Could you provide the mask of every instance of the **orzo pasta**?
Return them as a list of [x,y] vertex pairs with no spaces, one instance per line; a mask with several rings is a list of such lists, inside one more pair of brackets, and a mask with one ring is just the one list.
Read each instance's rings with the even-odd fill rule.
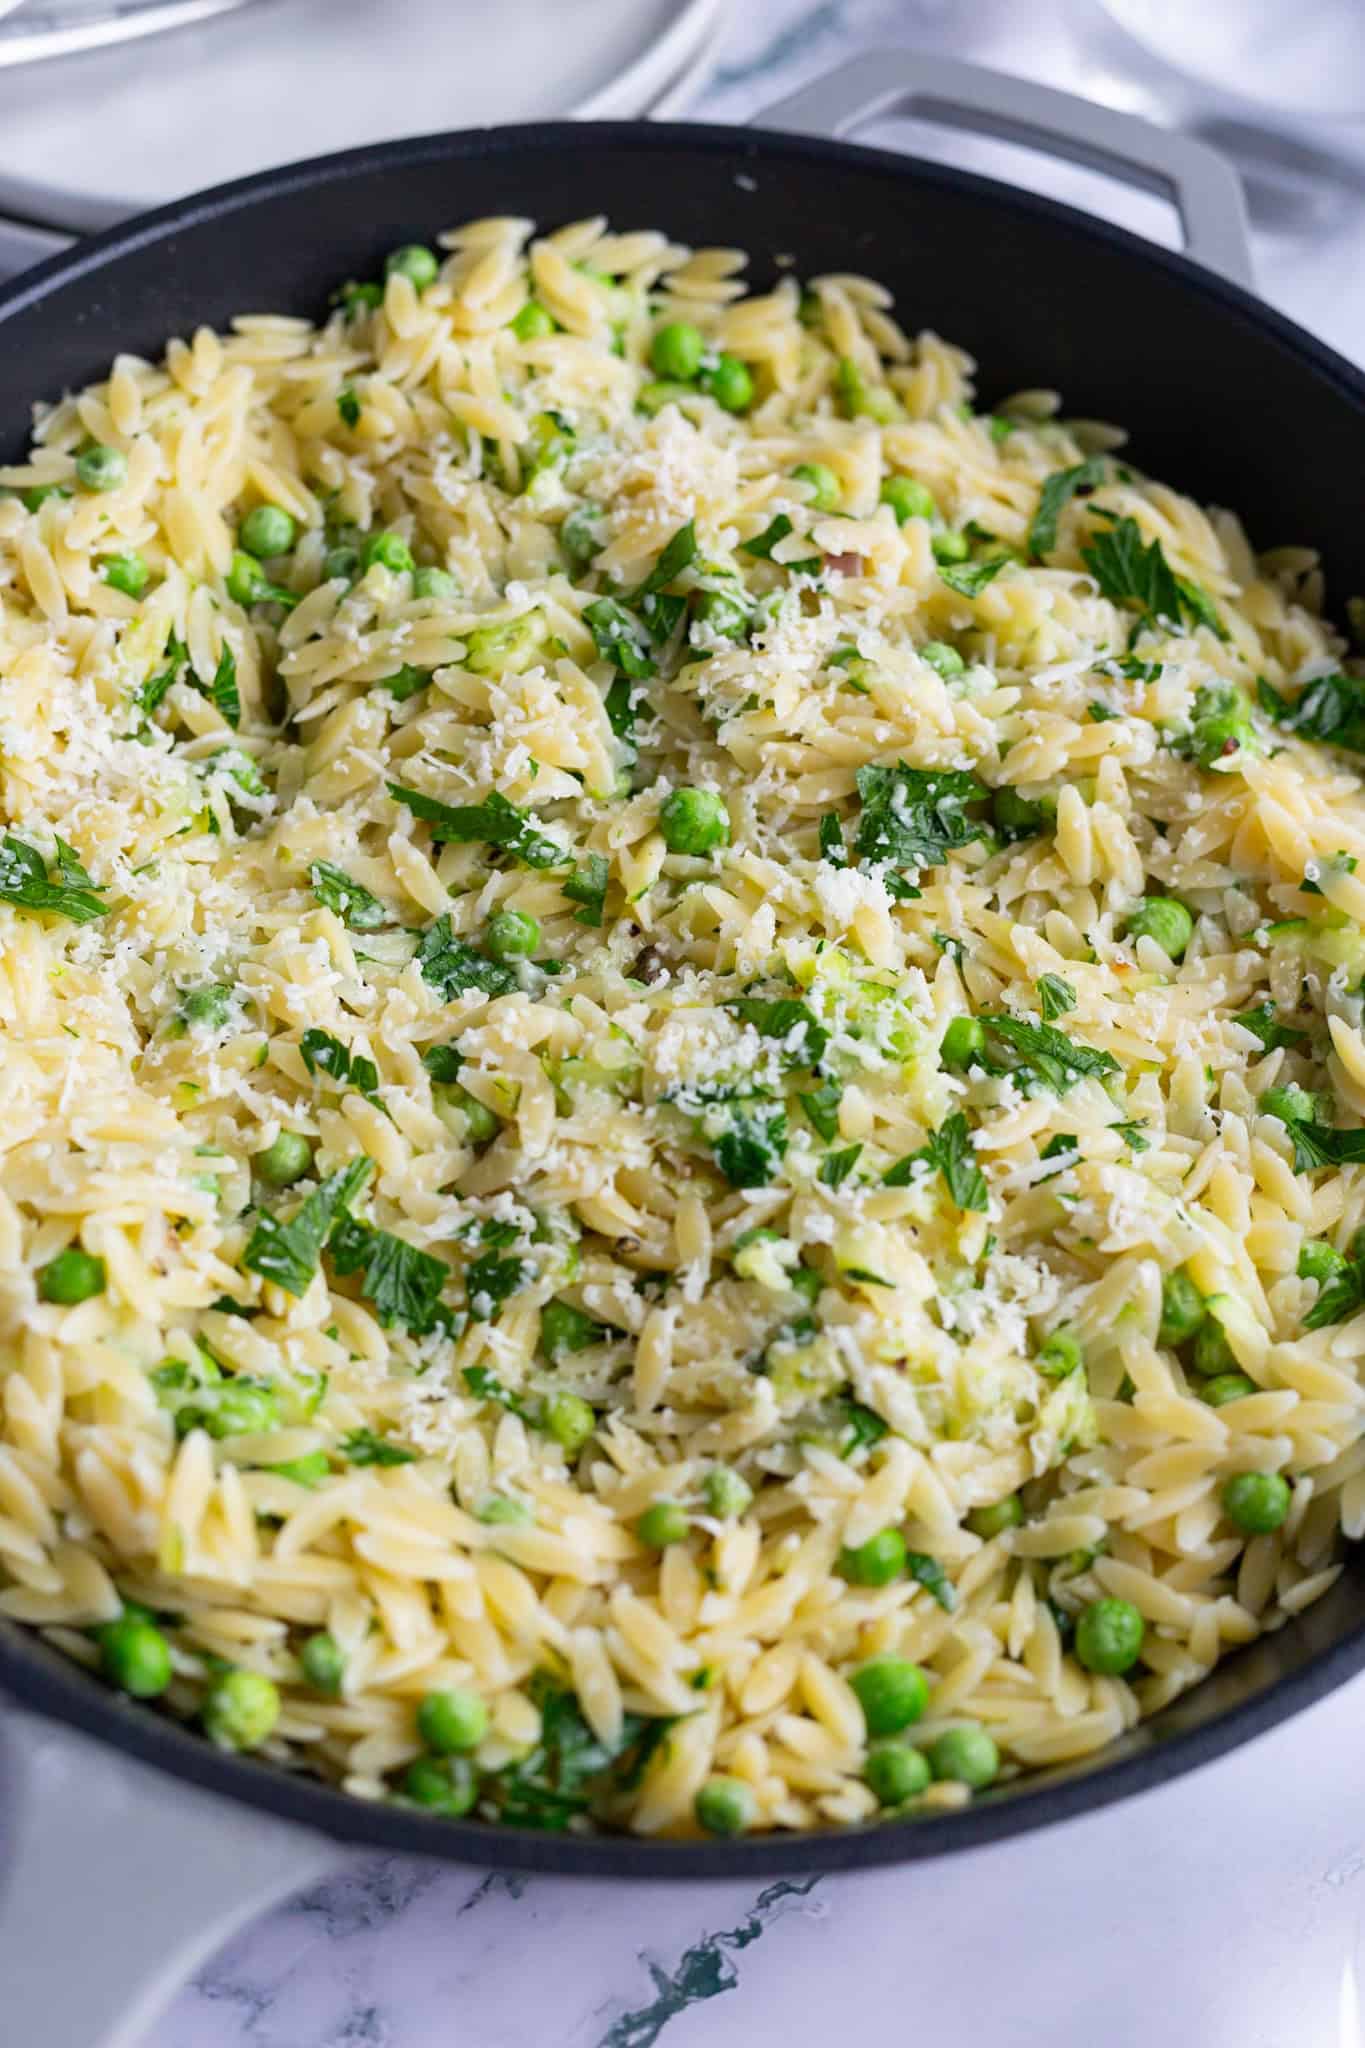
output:
[[491,218],[391,258],[385,282],[347,288],[324,323],[253,314],[40,412],[29,462],[0,472],[0,1001],[4,1022],[0,1192],[0,1607],[133,1693],[357,1793],[538,1826],[794,1830],[964,1800],[998,1777],[1092,1752],[1324,1591],[1365,1522],[1362,975],[1365,703],[1303,548],[1256,559],[1238,524],[1126,465],[1119,436],[1030,391],[981,414],[961,351],[896,326],[885,291],[852,275],[745,295],[739,256],[584,221],[537,239],[529,222]]

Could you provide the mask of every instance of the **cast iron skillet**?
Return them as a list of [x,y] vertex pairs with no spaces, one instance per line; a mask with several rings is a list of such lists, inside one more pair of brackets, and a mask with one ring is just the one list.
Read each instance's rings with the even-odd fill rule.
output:
[[[981,365],[983,403],[1023,386],[1057,386],[1073,414],[1122,420],[1140,465],[1200,497],[1240,508],[1260,545],[1307,541],[1321,548],[1336,601],[1364,586],[1359,480],[1365,473],[1365,380],[1345,361],[1208,269],[1068,209],[975,176],[870,149],[773,132],[639,123],[478,131],[369,148],[250,179],[150,214],[46,264],[0,294],[0,456],[19,456],[32,402],[99,377],[117,350],[156,354],[166,337],[252,309],[318,314],[340,280],[376,274],[387,249],[475,215],[516,212],[550,224],[605,211],[621,226],[657,225],[687,243],[735,243],[752,253],[757,284],[785,271],[861,270],[890,284],[907,325],[929,324],[969,349]],[[939,1855],[1053,1823],[1183,1773],[1291,1716],[1365,1666],[1365,1573],[1355,1567],[1305,1616],[1230,1660],[1197,1691],[1097,1757],[1003,1787],[956,1814],[823,1833],[689,1844],[523,1832],[364,1803],[262,1762],[221,1754],[195,1733],[103,1688],[24,1630],[0,1623],[0,1682],[24,1703],[207,1791],[347,1840],[485,1864],[580,1874],[691,1877],[837,1869]],[[910,78],[889,57],[847,67],[843,107],[901,96],[933,68],[940,100],[983,97],[959,89],[965,68],[914,62]],[[1113,121],[1110,153],[1131,157],[1133,122]]]

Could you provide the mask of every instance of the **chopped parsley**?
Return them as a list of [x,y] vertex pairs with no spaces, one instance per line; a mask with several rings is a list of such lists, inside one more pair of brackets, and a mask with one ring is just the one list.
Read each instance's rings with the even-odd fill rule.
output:
[[1036,985],[1043,1021],[1047,1023],[1075,1008],[1077,999],[1074,987],[1060,976],[1049,973],[1043,975]]
[[286,1223],[269,1213],[260,1213],[242,1257],[242,1265],[297,1298],[303,1295],[317,1270],[320,1252],[372,1172],[372,1161],[362,1156],[323,1180]]
[[323,1074],[341,1086],[348,1086],[367,1098],[374,1099],[378,1086],[378,1073],[374,1062],[362,1055],[353,1055],[338,1038],[318,1027],[308,1027],[301,1036],[300,1050],[303,1061],[310,1075]]
[[520,986],[515,968],[493,960],[453,933],[448,912],[435,921],[423,935],[416,956],[423,979],[448,1002],[461,994],[475,992],[494,997],[512,992]]
[[361,1273],[361,1294],[372,1303],[382,1327],[401,1326],[414,1336],[425,1336],[440,1328],[450,1334],[453,1313],[440,1302],[441,1292],[451,1272],[444,1262],[393,1234],[345,1214],[332,1232],[329,1251],[336,1272],[343,1277]]
[[604,908],[611,863],[605,855],[593,854],[562,884],[562,893],[570,900],[584,906],[575,913],[575,921],[591,928],[600,928],[604,920]]
[[1120,1071],[1119,1063],[1111,1054],[1076,1042],[1046,1024],[1002,1013],[983,1014],[980,1019],[998,1058],[1002,1045],[1012,1057],[1005,1060],[1005,1070],[1014,1072],[1020,1078],[1034,1080],[1057,1093],[1063,1093],[1082,1077],[1100,1077]]
[[822,1161],[819,1173],[821,1183],[833,1189],[839,1188],[855,1168],[863,1150],[862,1143],[856,1143],[837,1151],[828,1153]]
[[916,1169],[921,1165],[931,1172],[941,1172],[951,1198],[964,1211],[986,1212],[989,1201],[987,1183],[976,1158],[966,1117],[959,1112],[949,1116],[924,1147],[896,1162],[883,1177],[885,1185],[896,1187],[912,1185],[918,1177]]
[[716,1164],[733,1187],[742,1188],[768,1185],[778,1172],[787,1143],[788,1127],[784,1106],[759,1097],[745,1097],[727,1106],[727,1123],[714,1141]]
[[0,899],[22,909],[56,914],[83,925],[107,914],[108,906],[100,900],[104,886],[95,884],[73,849],[63,840],[56,837],[53,861],[48,863],[36,848],[7,832],[0,841]]
[[916,869],[941,865],[950,852],[984,837],[985,823],[967,816],[966,806],[984,799],[987,791],[971,772],[960,770],[921,770],[900,761],[892,766],[866,764],[857,770],[855,779],[862,806],[855,849],[861,861]]
[[361,415],[361,403],[353,387],[346,384],[338,393],[336,401],[337,412],[345,425],[353,430],[359,423]]
[[807,1119],[817,1134],[827,1142],[832,1142],[839,1133],[839,1109],[844,1090],[842,1081],[832,1078],[823,1081],[817,1089],[799,1095],[797,1099]]
[[496,1251],[488,1251],[471,1261],[465,1272],[465,1282],[471,1316],[477,1321],[484,1322],[493,1320],[506,1300],[534,1280],[536,1271],[534,1263],[521,1257],[504,1258]]
[[764,1037],[778,1041],[779,1058],[785,1067],[815,1067],[828,1045],[829,1034],[806,1003],[794,998],[737,998],[725,1005]]
[[1294,701],[1286,699],[1261,677],[1256,684],[1260,707],[1289,731],[1357,753],[1365,753],[1365,678],[1335,672],[1308,683]]
[[452,806],[419,791],[390,782],[387,792],[419,819],[430,824],[435,840],[459,843],[482,842],[506,850],[521,863],[533,869],[548,869],[565,864],[565,848],[537,829],[530,816],[495,790],[482,803]]
[[599,656],[614,666],[622,676],[635,680],[647,679],[657,673],[656,665],[648,651],[646,630],[632,613],[616,599],[603,597],[585,607],[583,618],[593,637]]
[[1117,604],[1134,606],[1151,626],[1164,619],[1177,627],[1184,619],[1207,626],[1223,639],[1227,636],[1212,600],[1200,585],[1172,571],[1158,539],[1144,545],[1138,523],[1126,516],[1095,535],[1090,545],[1081,549],[1082,558],[1105,596]]
[[1033,560],[1038,561],[1055,549],[1060,514],[1077,493],[1087,493],[1103,484],[1106,478],[1106,466],[1102,457],[1092,456],[1079,464],[1053,472],[1045,479],[1028,533],[1028,551]]
[[355,931],[370,931],[384,924],[389,916],[385,906],[371,891],[338,867],[324,861],[314,861],[309,868],[310,885],[319,904],[339,916],[348,929]]
[[342,1455],[353,1465],[362,1466],[393,1467],[414,1462],[417,1454],[413,1450],[377,1435],[367,1428],[361,1427],[352,1431],[342,1439],[339,1448]]
[[1010,554],[1002,554],[989,559],[973,562],[952,563],[940,565],[938,573],[941,581],[957,594],[970,598],[978,597],[1013,558]]
[[956,1604],[956,1592],[943,1567],[936,1559],[926,1553],[908,1552],[906,1560],[906,1570],[909,1577],[930,1593],[934,1600],[946,1611],[952,1612]]
[[654,568],[634,594],[637,601],[660,592],[695,561],[698,549],[694,521],[689,521],[677,530],[658,557]]

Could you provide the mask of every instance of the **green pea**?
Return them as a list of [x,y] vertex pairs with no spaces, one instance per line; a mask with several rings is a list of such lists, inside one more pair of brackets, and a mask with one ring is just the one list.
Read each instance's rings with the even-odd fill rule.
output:
[[748,604],[742,595],[724,590],[710,589],[699,592],[695,605],[694,616],[697,621],[719,636],[737,640],[746,638],[751,622],[751,615]]
[[1215,1408],[1256,1393],[1258,1389],[1255,1383],[1242,1372],[1229,1372],[1216,1375],[1204,1382],[1197,1390],[1200,1398],[1208,1405]]
[[471,672],[483,675],[498,675],[523,672],[535,663],[547,634],[546,622],[540,612],[528,611],[508,620],[471,630],[465,634],[466,651],[465,665]]
[[1117,1676],[1126,1672],[1138,1661],[1145,1633],[1145,1622],[1140,1612],[1131,1602],[1117,1598],[1101,1598],[1087,1604],[1075,1621],[1074,1648],[1078,1661],[1088,1670],[1098,1675]]
[[792,472],[793,480],[805,483],[810,488],[808,502],[815,511],[832,512],[838,509],[842,495],[838,477],[830,467],[821,462],[798,465]]
[[650,363],[658,378],[686,383],[698,377],[705,348],[705,339],[700,329],[691,322],[673,320],[655,332],[650,349]]
[[1236,754],[1244,747],[1255,748],[1256,738],[1247,701],[1243,693],[1231,683],[1200,686],[1195,695],[1189,746],[1192,757],[1202,768],[1208,769]]
[[1197,1332],[1205,1321],[1206,1313],[1205,1298],[1190,1276],[1182,1269],[1166,1275],[1163,1280],[1161,1303],[1161,1319],[1158,1332],[1158,1343],[1169,1348],[1176,1348]]
[[383,288],[377,281],[351,282],[341,288],[338,299],[348,318],[357,317],[366,312],[378,309],[383,300]]
[[343,544],[328,549],[323,558],[321,572],[323,581],[343,580],[347,582],[354,582],[360,573],[361,559],[359,550],[354,546]]
[[226,984],[208,984],[203,987],[188,991],[183,997],[177,1013],[178,1021],[188,1028],[220,1029],[226,1024],[231,1010],[232,989]]
[[645,384],[637,394],[636,403],[637,409],[650,416],[654,416],[669,404],[678,404],[697,395],[693,386],[672,380],[655,380]]
[[306,1638],[300,1647],[299,1658],[304,1675],[316,1691],[332,1696],[340,1694],[345,1672],[345,1658],[339,1644],[330,1632],[319,1631]]
[[252,508],[240,525],[238,537],[240,547],[256,558],[267,559],[284,554],[294,547],[297,531],[296,523],[289,513],[276,505],[264,503]]
[[590,1404],[580,1396],[565,1390],[550,1395],[544,1404],[542,1425],[548,1435],[571,1456],[580,1451],[593,1435],[597,1425],[596,1415]]
[[920,1751],[894,1740],[877,1743],[868,1750],[863,1769],[864,1779],[882,1806],[900,1806],[924,1792],[933,1778],[928,1761]]
[[43,1301],[64,1306],[76,1305],[105,1291],[106,1271],[104,1260],[72,1245],[61,1252],[39,1269],[36,1277],[39,1296]]
[[898,1656],[886,1654],[871,1658],[855,1671],[849,1681],[861,1705],[868,1734],[873,1737],[893,1735],[922,1717],[929,1700],[929,1682],[923,1671],[915,1664]]
[[493,959],[504,962],[528,958],[533,955],[541,941],[541,928],[538,920],[531,914],[508,908],[497,911],[489,920],[485,932],[486,949]]
[[970,1532],[987,1541],[1008,1529],[1021,1525],[1025,1519],[1023,1506],[1017,1495],[1010,1495],[998,1502],[972,1511],[966,1518],[966,1525]]
[[1297,1263],[1297,1277],[1324,1284],[1346,1271],[1349,1263],[1345,1256],[1325,1240],[1315,1240],[1304,1244],[1300,1251]]
[[557,330],[557,323],[545,307],[533,298],[528,300],[509,324],[513,333],[523,342],[546,337]]
[[672,791],[661,806],[659,823],[668,852],[703,858],[729,843],[731,838],[729,815],[723,798],[719,792],[685,787]]
[[397,274],[406,277],[419,294],[434,283],[439,273],[439,259],[434,251],[424,245],[408,244],[391,251],[385,261],[385,277]]
[[1037,1368],[1047,1377],[1060,1380],[1084,1368],[1084,1356],[1080,1344],[1072,1334],[1062,1329],[1051,1333],[1037,1353]]
[[990,1785],[998,1774],[1000,1763],[999,1752],[993,1739],[985,1730],[973,1723],[945,1730],[928,1749],[928,1762],[934,1779],[960,1782],[975,1790]]
[[716,1775],[707,1780],[698,1790],[694,1803],[694,1811],[697,1822],[707,1833],[718,1836],[733,1836],[744,1832],[753,1825],[756,1814],[756,1802],[752,1789],[743,1781],[730,1776]]
[[753,402],[755,391],[754,380],[747,366],[735,356],[722,354],[714,366],[703,374],[701,379],[702,387],[722,409],[733,414],[746,412]]
[[1005,786],[995,791],[992,801],[993,822],[1003,838],[1009,842],[1037,836],[1055,821],[1055,803],[1026,799],[1016,788]]
[[444,569],[432,566],[420,566],[413,572],[413,595],[415,599],[428,599],[444,601],[452,601],[458,597],[459,588],[455,577]]
[[464,1134],[470,1144],[477,1147],[490,1142],[501,1127],[501,1121],[495,1112],[489,1108],[460,1084],[456,1083],[440,1090],[441,1098],[462,1117],[464,1125]]
[[477,1511],[476,1519],[486,1526],[527,1526],[535,1520],[531,1510],[524,1502],[507,1497],[494,1495],[488,1498]]
[[151,573],[143,556],[137,550],[105,558],[101,566],[102,578],[106,584],[135,600],[144,593]]
[[689,1531],[689,1519],[684,1509],[677,1503],[670,1501],[656,1501],[641,1513],[636,1522],[636,1532],[641,1542],[651,1548],[662,1549],[685,1540]]
[[465,1688],[450,1688],[429,1693],[422,1699],[417,1712],[418,1733],[428,1751],[441,1756],[474,1750],[487,1734],[489,1716],[485,1702],[475,1693]]
[[708,1512],[718,1519],[731,1519],[743,1516],[752,1504],[754,1496],[752,1488],[742,1476],[731,1468],[717,1465],[709,1470],[703,1482],[703,1499]]
[[1316,1096],[1303,1088],[1292,1084],[1275,1086],[1263,1092],[1258,1101],[1260,1114],[1277,1118],[1286,1123],[1316,1120],[1319,1106]]
[[965,561],[970,553],[970,542],[965,534],[949,529],[934,535],[931,541],[931,551],[936,562],[941,565],[950,565]]
[[461,1756],[441,1757],[426,1756],[414,1760],[405,1773],[402,1787],[407,1799],[416,1805],[447,1818],[459,1818],[469,1812],[476,1802],[478,1787],[476,1773],[469,1759]]
[[957,649],[942,641],[932,641],[920,646],[919,654],[943,679],[947,680],[965,673],[967,664]]
[[1221,1499],[1224,1513],[1235,1526],[1249,1534],[1271,1533],[1282,1524],[1289,1511],[1292,1496],[1289,1482],[1279,1473],[1246,1472],[1229,1477],[1222,1490]]
[[1152,938],[1171,961],[1177,962],[1182,958],[1193,934],[1194,918],[1187,906],[1176,898],[1152,895],[1139,904],[1127,919],[1128,935],[1134,940],[1144,937]]
[[271,588],[269,580],[255,558],[241,550],[233,552],[225,587],[232,600],[245,608],[263,600]]
[[946,1067],[965,1070],[982,1059],[986,1045],[986,1030],[979,1020],[966,1016],[958,1016],[950,1022],[940,1043],[940,1058]]
[[153,1698],[164,1692],[170,1683],[172,1670],[169,1645],[161,1630],[148,1620],[125,1609],[120,1618],[100,1629],[98,1639],[103,1668],[111,1683],[136,1698]]
[[257,1748],[269,1738],[281,1711],[278,1691],[272,1680],[264,1675],[241,1669],[231,1669],[216,1678],[207,1691],[201,1710],[201,1719],[206,1732],[219,1747],[243,1750]]
[[118,449],[102,444],[95,444],[81,453],[76,462],[76,477],[82,488],[91,493],[102,493],[119,488],[126,481],[128,468],[126,456]]
[[907,1546],[899,1528],[889,1527],[878,1532],[856,1548],[844,1548],[839,1554],[837,1570],[852,1583],[868,1587],[881,1587],[890,1583],[904,1572],[907,1556]]
[[253,1166],[258,1176],[272,1186],[288,1187],[308,1173],[313,1163],[313,1150],[311,1142],[301,1134],[290,1131],[281,1131],[269,1147],[254,1156]]
[[1194,1371],[1202,1377],[1212,1377],[1238,1369],[1238,1362],[1221,1325],[1210,1315],[1201,1325],[1195,1336],[1191,1357]]
[[849,357],[842,357],[837,364],[834,382],[836,395],[841,409],[848,418],[867,417],[886,425],[902,416],[901,409],[893,393],[884,385],[869,385],[855,361]]
[[362,566],[366,570],[378,563],[394,574],[411,573],[414,568],[414,559],[407,542],[395,531],[383,530],[365,539],[362,552]]
[[259,1434],[279,1427],[279,1404],[274,1390],[267,1384],[242,1377],[228,1383],[204,1411],[201,1424],[215,1441],[239,1434]]
[[937,505],[932,493],[922,483],[908,476],[898,475],[886,478],[879,491],[880,502],[891,507],[897,524],[902,525],[912,518],[931,520],[937,516]]

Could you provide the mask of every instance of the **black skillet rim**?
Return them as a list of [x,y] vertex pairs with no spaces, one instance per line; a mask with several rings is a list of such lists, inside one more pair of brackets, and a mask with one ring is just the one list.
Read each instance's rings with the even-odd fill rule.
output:
[[[1209,1722],[1164,1739],[1138,1731],[1131,1754],[1026,1778],[955,1813],[791,1836],[776,1834],[713,1842],[658,1841],[639,1837],[540,1833],[475,1822],[452,1822],[349,1795],[324,1782],[217,1749],[192,1729],[114,1693],[19,1624],[0,1626],[0,1683],[23,1704],[197,1787],[348,1843],[495,1868],[603,1878],[739,1879],[876,1867],[961,1852],[1079,1817],[1174,1779],[1261,1735],[1316,1702],[1365,1668],[1365,1625],[1359,1626],[1292,1672]],[[769,130],[689,123],[557,123],[437,134],[372,145],[255,174],[142,214],[38,265],[0,289],[0,326],[59,286],[95,274],[124,254],[250,207],[255,200],[431,161],[589,149],[677,150],[735,157],[737,169],[789,159],[816,165],[853,163],[928,187],[972,194],[1001,210],[1044,222],[1160,271],[1263,334],[1334,388],[1342,400],[1365,413],[1365,376],[1346,359],[1254,296],[1190,260],[1064,204],[970,172],[880,149]]]

